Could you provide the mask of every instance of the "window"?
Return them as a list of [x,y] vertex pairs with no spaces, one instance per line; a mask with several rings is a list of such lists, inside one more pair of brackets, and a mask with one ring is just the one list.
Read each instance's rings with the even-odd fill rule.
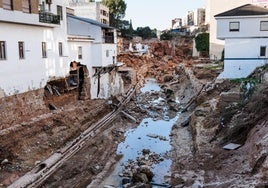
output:
[[80,45],[78,48],[78,59],[82,59],[82,47]]
[[24,47],[24,42],[20,42],[22,41],[18,42],[19,58],[20,59],[24,59],[25,58]]
[[62,6],[58,6],[57,4],[57,15],[60,16],[60,20],[63,20],[63,15]]
[[0,41],[0,60],[6,60],[6,42],[4,41]]
[[261,57],[266,56],[266,46],[261,46],[260,49],[260,55]]
[[63,46],[62,42],[59,42],[58,46],[59,50],[59,56],[63,56]]
[[230,22],[229,25],[229,30],[230,32],[239,31],[240,27],[240,23],[238,22]]
[[31,5],[30,0],[22,0],[22,11],[25,13],[31,13],[31,6],[30,8]]
[[46,46],[46,42],[42,42],[42,57],[45,58],[47,57],[47,51]]
[[268,31],[268,21],[261,21],[260,24],[260,30],[263,31]]
[[3,8],[9,10],[13,10],[13,0],[3,0],[2,3]]

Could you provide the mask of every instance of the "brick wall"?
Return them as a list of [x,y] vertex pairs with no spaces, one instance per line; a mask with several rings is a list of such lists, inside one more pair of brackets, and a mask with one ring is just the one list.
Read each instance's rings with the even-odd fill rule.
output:
[[42,89],[41,89],[29,92],[8,97],[4,97],[0,99],[0,130],[10,127],[13,125],[17,124],[30,119],[36,116],[49,112],[49,110],[45,105],[44,101],[43,100],[44,94],[44,90]]

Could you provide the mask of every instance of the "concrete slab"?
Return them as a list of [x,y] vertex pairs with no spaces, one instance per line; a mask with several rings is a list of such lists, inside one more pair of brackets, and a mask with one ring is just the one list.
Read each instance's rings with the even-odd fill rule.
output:
[[222,148],[224,149],[229,150],[234,150],[240,147],[242,145],[238,144],[230,143],[226,145]]

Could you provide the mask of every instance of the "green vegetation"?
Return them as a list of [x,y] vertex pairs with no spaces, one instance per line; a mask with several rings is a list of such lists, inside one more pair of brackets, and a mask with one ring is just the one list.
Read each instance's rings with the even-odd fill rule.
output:
[[173,39],[174,35],[171,31],[167,31],[169,32],[164,32],[160,37],[161,40],[169,40]]
[[202,55],[203,56],[208,56],[209,52],[209,34],[207,33],[202,33],[198,34],[195,38],[195,40],[196,46],[195,46],[198,52],[199,51]]
[[213,70],[218,69],[222,69],[223,65],[223,63],[221,62],[216,62],[218,63],[207,65],[203,68]]
[[121,33],[121,37],[129,39],[132,39],[134,34],[134,30],[133,29],[131,19],[130,22],[126,20],[122,20],[121,22],[120,20],[119,28]]
[[124,0],[102,0],[102,4],[106,5],[109,9],[110,17],[110,25],[116,28],[119,28],[120,22],[125,16],[125,13],[127,6]]
[[136,36],[139,36],[143,38],[144,39],[148,39],[155,38],[157,37],[156,32],[156,30],[151,30],[150,27],[146,26],[148,27],[138,27],[136,31],[134,32]]

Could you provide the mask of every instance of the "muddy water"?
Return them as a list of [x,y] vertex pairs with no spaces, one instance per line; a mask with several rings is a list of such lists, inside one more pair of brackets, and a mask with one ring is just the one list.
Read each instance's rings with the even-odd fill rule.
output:
[[[172,161],[169,157],[171,148],[169,135],[173,126],[176,122],[179,116],[179,115],[174,116],[176,117],[169,118],[167,109],[169,109],[164,105],[160,105],[163,109],[162,119],[158,117],[157,119],[149,117],[146,118],[141,122],[137,128],[128,130],[125,134],[125,141],[118,145],[117,153],[123,156],[121,160],[117,165],[113,173],[105,180],[103,185],[111,185],[114,187],[120,187],[121,182],[122,178],[119,176],[122,172],[126,164],[131,160],[136,161],[136,157],[142,156],[142,149],[149,149],[151,153],[157,154],[162,159],[151,166],[151,170],[154,174],[153,181],[156,183],[165,183],[165,177],[170,171]],[[140,89],[142,93],[155,92],[160,92],[161,88],[154,79],[148,78],[145,83],[144,87]],[[160,98],[149,101],[152,106],[156,106],[166,100],[161,97]]]

